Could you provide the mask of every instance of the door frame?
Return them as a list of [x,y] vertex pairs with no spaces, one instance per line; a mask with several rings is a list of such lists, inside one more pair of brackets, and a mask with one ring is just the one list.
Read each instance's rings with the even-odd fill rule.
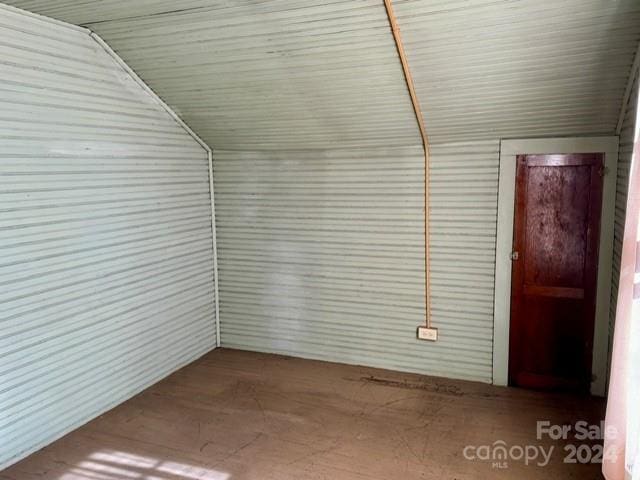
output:
[[516,155],[523,154],[604,153],[605,173],[603,183],[595,318],[592,369],[594,379],[591,384],[592,395],[604,396],[606,392],[607,378],[607,363],[609,343],[609,313],[613,256],[614,217],[615,209],[618,151],[618,136],[599,136],[597,137],[578,137],[502,140],[500,147],[496,252],[494,300],[493,371],[493,384],[508,386],[509,341],[512,261],[510,257],[513,244],[514,209],[516,178]]

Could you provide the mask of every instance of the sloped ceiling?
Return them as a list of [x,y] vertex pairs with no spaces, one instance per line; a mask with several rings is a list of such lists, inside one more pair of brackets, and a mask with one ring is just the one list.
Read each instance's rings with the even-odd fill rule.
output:
[[[215,149],[287,149],[420,144],[420,139],[382,0],[263,0],[181,0],[7,0],[8,4],[88,27],[100,34],[127,62],[181,117]],[[640,31],[640,0],[398,0],[394,2],[429,135],[433,143],[490,138],[599,134],[613,134]]]
[[640,0],[540,0],[458,1],[398,0],[396,10],[412,72],[430,135],[435,139],[462,140],[478,137],[516,137],[600,133],[614,133],[634,55],[640,36]]

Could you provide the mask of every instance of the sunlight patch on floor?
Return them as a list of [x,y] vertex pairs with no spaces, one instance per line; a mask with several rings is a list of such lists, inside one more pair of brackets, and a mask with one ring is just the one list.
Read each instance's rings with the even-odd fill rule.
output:
[[199,466],[169,460],[165,461],[118,451],[102,451],[95,453],[61,476],[58,480],[125,480],[129,479],[150,480],[230,480],[230,474]]

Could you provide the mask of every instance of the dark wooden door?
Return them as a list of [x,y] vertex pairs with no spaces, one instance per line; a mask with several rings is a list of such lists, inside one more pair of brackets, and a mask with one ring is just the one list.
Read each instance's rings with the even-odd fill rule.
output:
[[530,388],[588,390],[591,379],[591,364],[595,310],[600,219],[602,196],[603,153],[563,155],[518,155],[517,161],[511,306],[509,375],[511,384]]

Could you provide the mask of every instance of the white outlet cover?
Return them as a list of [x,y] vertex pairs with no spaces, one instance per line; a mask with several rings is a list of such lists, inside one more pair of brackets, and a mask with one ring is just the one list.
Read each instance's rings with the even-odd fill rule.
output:
[[438,335],[438,331],[436,328],[432,328],[424,326],[419,326],[417,332],[418,339],[430,341],[437,341]]

